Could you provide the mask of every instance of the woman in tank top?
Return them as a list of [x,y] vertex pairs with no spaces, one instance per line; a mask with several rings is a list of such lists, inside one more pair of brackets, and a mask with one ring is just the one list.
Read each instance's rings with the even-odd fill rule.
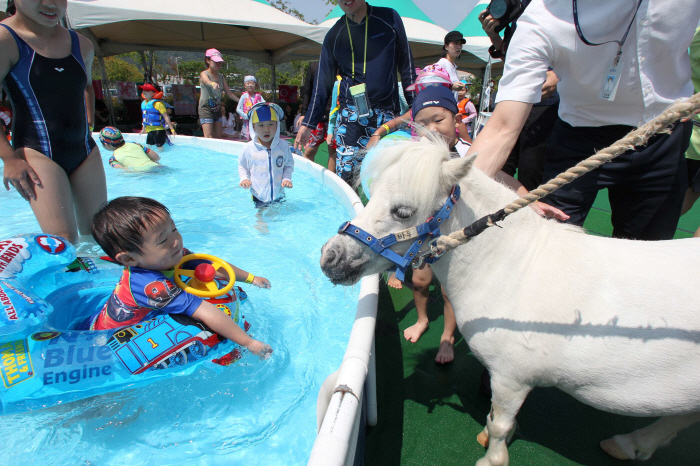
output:
[[94,50],[90,40],[59,25],[66,12],[67,0],[44,2],[33,0],[9,0],[7,10],[9,17],[0,24],[0,79],[11,100],[14,112],[12,148],[5,138],[0,138],[0,158],[3,162],[3,183],[8,191],[11,185],[28,201],[43,232],[63,236],[74,244],[78,239],[78,234],[90,235],[93,216],[107,198],[105,175],[100,154],[89,131],[94,123],[94,91],[92,85],[91,72]]
[[198,110],[200,121],[205,138],[222,138],[222,127],[223,121],[220,111],[220,106],[224,91],[228,97],[236,102],[239,102],[239,97],[232,93],[225,79],[219,72],[221,66],[224,61],[220,52],[216,49],[208,49],[205,54],[205,64],[209,67],[200,74],[200,88],[201,92]]

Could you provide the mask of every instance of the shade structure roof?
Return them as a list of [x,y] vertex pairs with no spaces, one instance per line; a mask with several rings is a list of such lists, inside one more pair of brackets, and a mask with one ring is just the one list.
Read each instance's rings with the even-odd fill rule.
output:
[[99,47],[98,52],[106,56],[140,50],[204,51],[215,47],[223,53],[244,56],[258,61],[275,64],[297,59],[317,59],[325,32],[323,28],[303,22],[278,10],[262,0],[68,0],[67,22],[70,27],[84,33]]

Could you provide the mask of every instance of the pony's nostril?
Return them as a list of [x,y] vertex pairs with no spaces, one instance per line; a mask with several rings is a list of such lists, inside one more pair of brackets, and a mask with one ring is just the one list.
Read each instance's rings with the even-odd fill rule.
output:
[[334,268],[339,265],[343,258],[343,252],[342,247],[336,244],[326,244],[322,252],[321,263],[322,268]]
[[337,261],[338,256],[334,250],[330,248],[328,248],[325,252],[322,257],[323,266],[330,266],[334,265]]

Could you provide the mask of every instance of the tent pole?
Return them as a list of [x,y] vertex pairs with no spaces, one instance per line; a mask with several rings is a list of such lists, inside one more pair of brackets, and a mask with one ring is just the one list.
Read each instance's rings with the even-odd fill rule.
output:
[[110,93],[108,84],[107,79],[106,69],[103,55],[99,53],[98,58],[98,63],[99,63],[102,82],[103,92],[104,97],[108,108],[110,125],[112,126],[116,126],[116,121],[113,110],[112,101],[112,97]]
[[276,69],[276,65],[271,63],[272,88],[273,98],[273,102],[277,102],[277,84]]

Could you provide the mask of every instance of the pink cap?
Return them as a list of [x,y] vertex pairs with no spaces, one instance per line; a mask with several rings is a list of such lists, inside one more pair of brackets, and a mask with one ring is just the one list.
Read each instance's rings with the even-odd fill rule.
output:
[[220,52],[217,49],[213,48],[212,49],[208,49],[205,54],[205,56],[210,58],[215,62],[224,62]]

